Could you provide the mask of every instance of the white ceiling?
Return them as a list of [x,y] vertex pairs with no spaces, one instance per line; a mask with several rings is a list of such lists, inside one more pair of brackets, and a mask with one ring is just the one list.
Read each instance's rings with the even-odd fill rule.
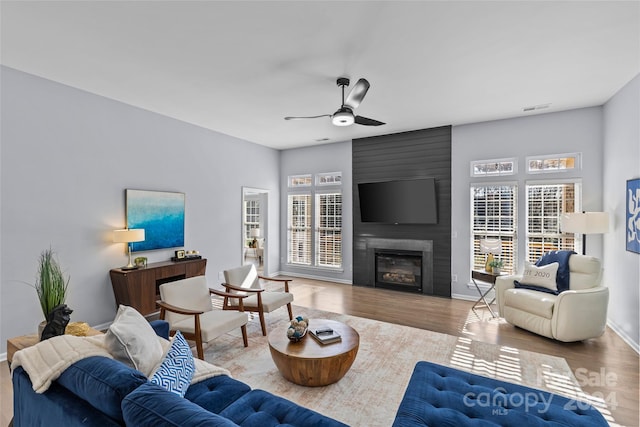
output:
[[[601,105],[640,72],[640,2],[636,1],[368,1],[120,1],[116,2],[78,1],[1,1],[1,64],[265,146],[281,149],[317,144],[326,137],[331,142],[446,125],[453,125]],[[352,126],[345,128],[334,127],[328,118],[285,122],[283,116],[331,114],[340,106],[340,90],[334,81],[340,76],[368,79],[372,87],[355,113],[388,123],[381,127]],[[523,107],[550,104],[549,108],[525,113]]]

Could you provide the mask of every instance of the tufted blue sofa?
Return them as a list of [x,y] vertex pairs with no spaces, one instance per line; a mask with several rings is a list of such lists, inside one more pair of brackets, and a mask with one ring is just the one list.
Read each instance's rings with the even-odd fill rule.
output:
[[[28,375],[20,366],[15,369],[12,376],[14,391],[14,427],[45,426],[49,427],[114,426],[156,427],[160,426],[201,427],[212,426],[273,427],[278,426],[297,427],[344,427],[344,424],[265,391],[252,389],[246,384],[224,375],[216,376],[191,385],[183,398],[149,382],[143,374],[113,359],[97,356],[81,359],[65,370],[46,392],[39,394],[34,392]],[[161,323],[152,325],[158,335],[168,337],[168,328]]]
[[393,427],[443,426],[475,426],[479,427],[500,426],[508,427],[539,426],[579,426],[584,427],[609,426],[603,416],[594,408],[588,404],[543,391],[465,372],[455,369],[427,362],[417,362],[394,421]]

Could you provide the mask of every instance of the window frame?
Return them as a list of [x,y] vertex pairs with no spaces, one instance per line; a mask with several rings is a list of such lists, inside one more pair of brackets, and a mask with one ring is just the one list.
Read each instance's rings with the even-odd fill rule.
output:
[[[298,265],[309,266],[312,262],[312,236],[313,226],[312,222],[313,218],[312,213],[312,196],[311,192],[297,192],[287,194],[287,263],[293,265]],[[294,209],[293,198],[308,198],[308,202],[305,205],[305,213],[294,215]],[[304,247],[298,250],[298,254],[294,253],[293,246],[297,242],[302,242]],[[302,225],[293,224],[296,218],[300,219],[305,218]],[[298,237],[298,233],[304,237]]]
[[[476,160],[470,162],[470,176],[476,178],[483,178],[499,176],[499,177],[510,176],[516,175],[518,170],[518,163],[516,157],[511,157],[509,158],[494,159],[484,160]],[[506,164],[509,163],[513,166],[511,170],[502,172],[498,170],[496,173],[488,173],[490,172],[481,173],[477,172],[477,166],[483,166],[486,168],[490,165]]]
[[[582,155],[578,152],[574,152],[572,153],[565,153],[544,155],[530,156],[525,157],[525,169],[527,174],[537,174],[560,173],[564,173],[582,170]],[[571,158],[574,158],[574,168],[559,168],[537,169],[530,169],[531,162],[538,161],[544,162],[551,160],[558,160],[558,162]]]
[[[565,233],[560,230],[560,217],[563,213],[576,212],[581,212],[582,206],[582,179],[569,179],[529,180],[525,182],[525,261],[534,262],[543,254],[550,250],[571,250],[582,253],[582,241],[576,233]],[[573,185],[573,199],[558,202],[565,205],[551,211],[552,207],[547,208],[540,206],[541,215],[531,216],[532,208],[530,198],[530,187],[555,187]],[[535,218],[539,218],[540,232],[532,232]],[[533,250],[533,243],[537,243],[535,246],[539,246],[539,250]],[[551,204],[550,198],[547,203]],[[543,204],[546,199],[542,199]],[[532,239],[539,240],[535,242]]]
[[[244,224],[244,231],[245,243],[253,238],[249,235],[252,228],[260,228],[261,212],[260,200],[256,199],[249,199],[244,201],[244,216],[243,220]],[[249,221],[250,217],[257,217],[257,221]],[[250,213],[248,209],[256,209]],[[249,206],[254,205],[256,206]]]
[[[342,191],[324,191],[315,193],[315,224],[314,228],[315,234],[315,265],[319,267],[330,268],[342,268],[343,255],[342,251],[343,247],[343,237],[342,233],[343,225],[343,221],[342,210],[343,206]],[[325,216],[334,218],[334,226],[322,226],[323,209],[324,207],[321,199],[326,196],[337,196],[340,198],[339,205],[334,202],[333,205],[334,209],[339,208],[339,213],[328,214]],[[338,246],[338,250],[330,251],[322,250],[322,245],[331,246]],[[323,256],[326,261],[328,258],[338,259],[339,263],[331,263],[323,262]],[[323,238],[322,233],[330,234],[334,234],[333,240],[328,237]],[[334,237],[338,235],[338,240]]]
[[[287,265],[311,268],[337,270],[342,270],[344,261],[343,228],[344,223],[343,210],[342,172],[321,172],[323,173],[294,175],[286,177],[289,188],[287,195]],[[320,199],[326,195],[340,195],[340,205],[339,222],[334,218],[334,223],[338,222],[340,227],[319,227],[322,221],[321,217],[323,206]],[[306,217],[309,224],[298,228],[291,222],[295,222],[293,216],[293,202],[296,197],[306,197],[308,201]],[[294,256],[293,245],[300,245],[301,241],[305,247],[300,256]],[[320,182],[322,177],[328,176],[341,177],[335,182]],[[338,250],[327,254],[322,246],[338,246]],[[305,178],[306,182],[302,184],[295,184],[295,178]],[[326,234],[334,234],[333,243],[327,240]],[[331,259],[339,261],[339,263],[326,261]]]
[[[473,270],[484,270],[486,255],[480,253],[479,241],[485,238],[500,239],[502,243],[502,254],[497,257],[504,261],[503,272],[514,273],[517,267],[518,255],[518,195],[519,187],[517,181],[499,182],[470,182],[470,237],[471,255],[470,264]],[[477,206],[475,194],[479,189],[495,189],[506,186],[511,194],[509,198],[500,198],[496,201],[498,205],[498,215],[477,215],[476,210]],[[495,218],[507,218],[506,227],[502,227],[502,221],[498,219],[498,229],[489,229],[489,222],[495,222]],[[503,207],[503,203],[509,203],[511,207],[511,215],[502,215]],[[482,222],[483,217],[485,224],[484,229],[478,229],[477,224]],[[493,209],[486,200],[485,213]],[[492,216],[494,221],[489,221]]]
[[[313,174],[299,174],[297,175],[292,175],[288,176],[288,188],[307,188],[312,186],[313,182]],[[302,182],[297,182],[297,180],[305,180]]]

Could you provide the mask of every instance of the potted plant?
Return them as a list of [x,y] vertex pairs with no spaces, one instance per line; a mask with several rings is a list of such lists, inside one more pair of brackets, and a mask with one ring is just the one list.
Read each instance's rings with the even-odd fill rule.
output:
[[[63,272],[55,257],[54,251],[51,248],[42,252],[39,259],[38,270],[35,287],[45,320],[42,324],[42,329],[48,323],[52,321],[52,313],[55,308],[65,303],[68,289],[69,277],[65,277]],[[43,331],[39,330],[39,337]]]
[[491,266],[492,273],[497,275],[500,274],[501,270],[503,266],[503,261],[500,259],[493,259],[489,264],[490,268]]

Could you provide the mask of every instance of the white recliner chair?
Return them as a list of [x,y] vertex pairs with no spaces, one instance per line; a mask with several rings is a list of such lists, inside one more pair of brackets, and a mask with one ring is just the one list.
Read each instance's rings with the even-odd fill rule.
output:
[[501,276],[496,279],[495,291],[500,316],[513,325],[556,340],[567,342],[579,341],[600,336],[605,332],[609,294],[608,288],[600,285],[602,273],[600,260],[594,257],[574,254],[569,259],[570,280],[568,290],[556,295],[529,289],[515,288],[514,280],[522,281],[522,275]]

